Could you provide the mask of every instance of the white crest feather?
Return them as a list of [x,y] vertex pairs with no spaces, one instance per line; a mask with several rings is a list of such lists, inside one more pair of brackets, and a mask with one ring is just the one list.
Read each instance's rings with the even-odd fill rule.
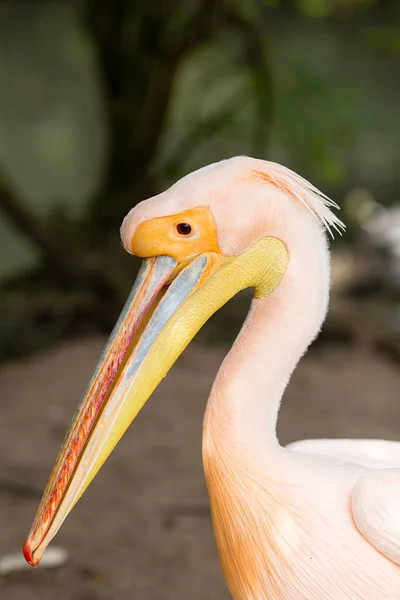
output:
[[255,176],[268,180],[277,187],[299,200],[305,207],[315,215],[326,228],[332,237],[334,238],[333,230],[336,230],[341,236],[346,227],[345,225],[331,209],[341,210],[339,205],[319,190],[312,184],[304,178],[287,168],[279,164],[269,161],[265,161],[268,165],[267,171],[251,171]]

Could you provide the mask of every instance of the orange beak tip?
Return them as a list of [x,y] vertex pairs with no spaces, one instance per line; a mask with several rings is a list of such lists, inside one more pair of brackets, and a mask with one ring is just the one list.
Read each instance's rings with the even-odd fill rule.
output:
[[24,543],[23,552],[25,559],[31,566],[36,567],[39,563],[40,559],[35,559],[32,551],[30,541],[28,537]]

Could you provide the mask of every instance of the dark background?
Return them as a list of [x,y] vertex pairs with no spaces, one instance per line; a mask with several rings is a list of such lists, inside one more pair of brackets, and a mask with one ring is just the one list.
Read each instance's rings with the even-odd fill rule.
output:
[[[400,440],[400,309],[400,3],[396,0],[63,0],[21,2],[0,0],[0,361],[0,555],[18,552],[30,525],[40,494],[72,413],[134,279],[139,263],[121,249],[118,226],[134,203],[160,192],[191,169],[242,153],[281,162],[313,182],[338,203],[348,232],[332,244],[332,306],[320,337],[303,360],[288,389],[278,430],[283,443],[302,437],[381,437]],[[201,420],[213,377],[248,308],[249,294],[243,293],[212,319],[179,361],[68,520],[56,541],[69,550],[69,560],[57,570],[20,571],[0,576],[0,595],[6,600],[28,598],[93,600],[126,597],[140,600],[228,598],[216,554],[201,466]]]

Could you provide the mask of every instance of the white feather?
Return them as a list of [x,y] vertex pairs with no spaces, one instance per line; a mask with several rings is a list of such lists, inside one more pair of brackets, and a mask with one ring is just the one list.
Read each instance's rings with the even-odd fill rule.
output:
[[331,209],[341,210],[339,205],[304,178],[288,168],[276,163],[269,161],[264,161],[267,166],[266,172],[272,183],[286,193],[290,190],[291,195],[301,202],[309,210],[315,215],[326,228],[332,237],[335,237],[332,230],[336,230],[341,235],[347,226],[333,213]]

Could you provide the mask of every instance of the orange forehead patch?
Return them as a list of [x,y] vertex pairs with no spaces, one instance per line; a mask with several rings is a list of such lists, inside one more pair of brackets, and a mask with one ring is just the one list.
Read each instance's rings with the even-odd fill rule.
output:
[[178,214],[154,218],[140,224],[134,231],[130,244],[130,250],[133,254],[145,258],[154,256],[167,255],[182,261],[205,252],[211,252],[220,253],[215,222],[212,214],[208,207],[199,207]]

